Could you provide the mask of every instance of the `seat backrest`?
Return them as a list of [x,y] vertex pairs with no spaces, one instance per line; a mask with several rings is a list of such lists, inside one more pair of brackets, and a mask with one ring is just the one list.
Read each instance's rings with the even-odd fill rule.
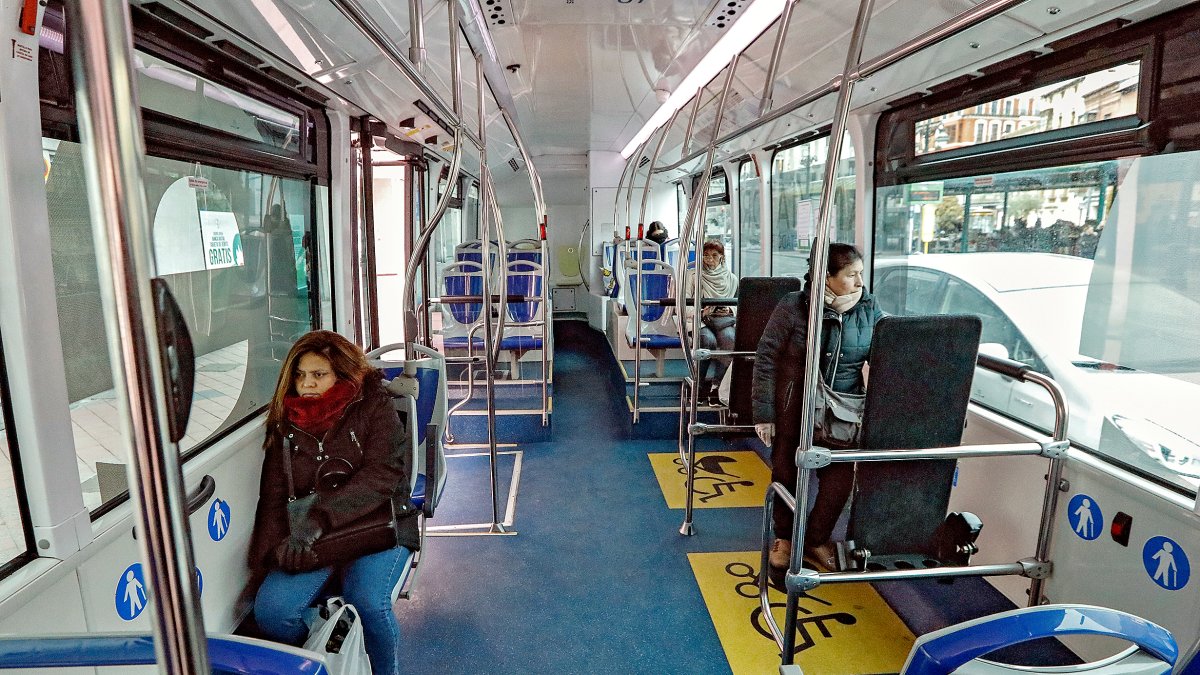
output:
[[[748,277],[740,280],[738,292],[737,319],[735,326],[735,351],[754,351],[761,340],[765,327],[779,300],[789,293],[801,290],[802,284],[801,280],[789,277]],[[751,395],[754,362],[746,359],[735,359],[731,365],[729,408],[739,424],[749,424],[752,418]]]
[[[369,362],[384,374],[387,389],[392,395],[393,406],[405,422],[412,442],[410,490],[416,488],[418,476],[427,475],[428,448],[436,448],[435,468],[437,478],[435,486],[426,481],[426,499],[432,499],[435,506],[440,497],[446,481],[444,449],[439,437],[445,431],[448,406],[444,355],[421,345],[406,346],[403,342],[374,349],[367,355]],[[406,386],[399,380],[405,376],[413,378],[416,387]],[[433,439],[428,438],[429,425],[436,425],[438,437]],[[412,349],[411,358],[407,352]],[[432,441],[434,446],[427,445]]]
[[507,302],[508,315],[514,322],[523,323],[538,320],[541,313],[541,297],[544,283],[543,270],[540,264],[523,260],[515,260],[508,263],[507,285],[506,292],[510,295],[519,295],[527,297],[536,297],[540,300],[524,302]]
[[[923,635],[915,642],[901,675],[972,675],[1059,673],[1106,675],[1168,675],[1179,657],[1177,642],[1168,630],[1142,618],[1117,610],[1085,605],[1060,604],[1021,608],[961,623]],[[1045,667],[1011,666],[983,660],[984,656],[999,649],[1036,639],[1057,638],[1067,635],[1095,635],[1131,643],[1137,648],[1118,656],[1087,664],[1065,664]]]
[[[903,449],[949,447],[961,443],[972,379],[975,372],[981,328],[980,318],[969,315],[939,315],[935,316],[883,317],[874,327],[870,356],[870,375],[860,446],[869,449]],[[857,471],[857,486],[846,537],[877,555],[921,553],[934,555],[934,534],[946,516],[955,467],[953,459],[861,463]]]
[[642,270],[639,282],[636,264],[633,260],[627,262],[627,288],[624,295],[627,310],[631,316],[626,328],[626,332],[629,343],[633,344],[636,338],[637,327],[634,322],[636,317],[640,319],[642,336],[655,335],[664,335],[677,336],[677,330],[671,320],[674,315],[674,307],[655,304],[643,304],[639,318],[635,312],[634,298],[639,294],[643,302],[668,298],[674,275],[672,268],[661,260],[647,260],[642,262]]
[[[484,284],[482,264],[475,261],[459,261],[443,267],[443,293],[448,296],[482,296]],[[448,310],[449,320],[462,326],[469,326],[478,321],[482,313],[483,302],[444,302],[442,306]]]

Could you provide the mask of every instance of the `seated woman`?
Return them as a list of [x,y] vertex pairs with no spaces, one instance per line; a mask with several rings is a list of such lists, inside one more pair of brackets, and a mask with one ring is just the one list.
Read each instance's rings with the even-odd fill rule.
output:
[[[266,420],[265,456],[249,561],[255,579],[266,577],[256,595],[254,610],[257,623],[270,638],[293,645],[302,644],[308,632],[301,613],[312,605],[336,571],[345,600],[355,606],[362,618],[366,649],[376,674],[399,673],[400,631],[391,606],[391,594],[407,559],[420,545],[415,511],[409,499],[411,445],[382,385],[382,374],[370,366],[360,348],[332,331],[313,331],[299,338],[285,358]],[[370,513],[391,499],[398,522],[395,547],[315,569],[313,546],[323,533],[343,528]],[[288,459],[284,453],[289,453],[294,495],[317,495],[304,521],[289,526]]]
[[[711,240],[705,242],[702,249],[702,272],[700,278],[700,299],[717,298],[733,298],[737,296],[738,280],[726,267],[723,245],[719,241]],[[699,345],[702,349],[732,351],[734,347],[736,315],[733,307],[711,306],[702,308]],[[727,357],[701,362],[699,369],[699,400],[715,399],[716,390],[731,360]],[[694,293],[695,271],[688,271],[685,293],[690,298]],[[710,364],[714,366],[714,374],[710,380],[707,376]],[[690,321],[695,311],[690,308],[687,313]]]
[[654,221],[649,224],[645,237],[647,239],[653,241],[661,246],[669,239],[669,233],[661,221]]

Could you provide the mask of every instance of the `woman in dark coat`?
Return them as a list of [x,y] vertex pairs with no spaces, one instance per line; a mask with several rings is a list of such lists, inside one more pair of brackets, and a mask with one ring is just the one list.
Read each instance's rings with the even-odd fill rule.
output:
[[[812,283],[807,274],[804,290],[784,296],[774,310],[757,349],[753,379],[753,416],[758,437],[772,447],[772,480],[794,489],[797,478],[795,451],[800,439],[799,421],[806,353],[806,334]],[[883,316],[872,296],[864,290],[862,275],[864,268],[862,255],[852,244],[834,243],[829,247],[826,279],[821,290],[824,304],[820,358],[821,375],[837,392],[864,393],[866,386],[863,368],[867,362],[875,323]],[[835,463],[815,471],[819,484],[815,504],[807,522],[805,549],[810,558],[831,569],[835,551],[829,539],[853,487],[854,468],[852,463]],[[774,512],[774,540],[769,559],[771,567],[785,569],[790,562],[793,519],[791,511],[779,504]],[[829,372],[836,361],[836,372]]]
[[[314,331],[298,339],[285,359],[268,413],[260,494],[249,559],[255,578],[265,577],[255,599],[255,619],[264,632],[274,640],[300,645],[308,633],[301,613],[314,602],[335,571],[339,573],[342,593],[362,618],[367,653],[376,674],[399,672],[400,631],[392,610],[391,593],[411,553],[420,547],[415,512],[410,500],[411,443],[382,385],[382,374],[369,365],[361,349],[333,331]],[[398,518],[397,547],[311,570],[316,559],[312,547],[323,533],[339,529],[374,511],[389,499]],[[297,527],[289,527],[285,452],[290,454],[295,496],[318,495],[305,520]]]

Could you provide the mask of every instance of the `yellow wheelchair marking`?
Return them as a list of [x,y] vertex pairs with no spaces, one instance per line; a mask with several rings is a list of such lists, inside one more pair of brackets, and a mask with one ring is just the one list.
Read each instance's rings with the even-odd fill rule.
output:
[[[694,508],[751,507],[762,507],[767,486],[770,482],[770,471],[758,454],[752,451],[721,451],[696,453],[695,495]],[[668,508],[684,510],[686,497],[686,474],[678,453],[653,453],[648,455]]]
[[[857,675],[900,672],[915,639],[913,635],[868,583],[823,585],[799,598],[795,661],[806,675]],[[757,571],[760,560],[760,552],[689,553],[689,561],[734,675],[776,673],[781,661],[779,651],[762,616],[758,594]],[[769,597],[775,619],[782,630],[786,595],[771,588]]]

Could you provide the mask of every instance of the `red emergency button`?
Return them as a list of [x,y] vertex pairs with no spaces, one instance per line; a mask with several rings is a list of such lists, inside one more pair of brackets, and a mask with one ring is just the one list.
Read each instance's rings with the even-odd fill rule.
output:
[[1114,517],[1110,529],[1111,535],[1114,541],[1123,546],[1128,546],[1132,523],[1132,516],[1123,512],[1118,512]]

